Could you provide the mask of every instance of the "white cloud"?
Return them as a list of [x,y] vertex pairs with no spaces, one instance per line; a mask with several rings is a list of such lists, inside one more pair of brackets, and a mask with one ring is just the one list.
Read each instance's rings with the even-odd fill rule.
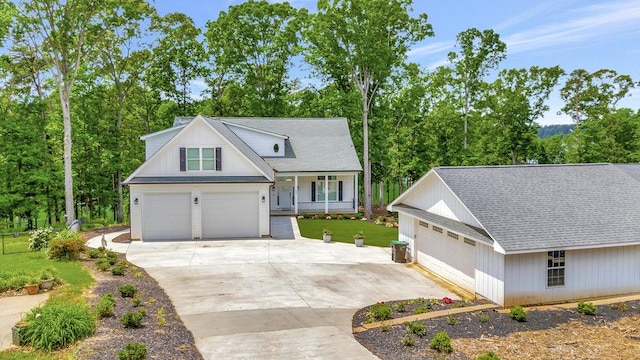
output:
[[509,28],[522,23],[539,15],[543,13],[549,12],[553,8],[554,8],[561,4],[557,0],[552,0],[543,2],[525,11],[513,16],[511,16],[506,20],[501,22],[492,28],[497,32],[499,32],[507,28]]
[[448,41],[446,42],[437,42],[418,47],[407,52],[408,57],[416,56],[423,56],[438,53],[449,49],[453,47],[453,42]]

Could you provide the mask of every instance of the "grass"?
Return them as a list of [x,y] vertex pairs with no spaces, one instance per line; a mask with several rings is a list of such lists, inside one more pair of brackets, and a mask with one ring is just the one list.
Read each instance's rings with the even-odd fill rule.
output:
[[307,238],[316,239],[322,239],[322,232],[325,227],[333,231],[332,241],[353,244],[353,236],[361,230],[365,233],[365,245],[371,246],[386,247],[390,247],[390,240],[398,240],[398,228],[388,228],[382,225],[376,225],[367,221],[355,220],[322,220],[298,219],[298,225],[302,236]]

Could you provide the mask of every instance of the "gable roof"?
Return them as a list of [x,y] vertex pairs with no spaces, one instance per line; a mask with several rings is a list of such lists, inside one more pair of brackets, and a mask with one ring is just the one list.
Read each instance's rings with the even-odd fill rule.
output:
[[[438,167],[431,170],[437,174],[477,219],[490,237],[508,253],[530,252],[551,249],[588,248],[627,245],[640,243],[640,165],[583,164],[577,165],[488,166],[482,167]],[[401,203],[402,195],[392,205]]]

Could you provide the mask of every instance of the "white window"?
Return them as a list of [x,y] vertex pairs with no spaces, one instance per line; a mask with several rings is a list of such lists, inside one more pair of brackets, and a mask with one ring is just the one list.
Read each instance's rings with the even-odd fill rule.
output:
[[215,170],[215,148],[187,148],[187,170],[191,171],[208,170]]
[[565,282],[565,253],[564,249],[559,251],[549,251],[548,254],[547,287],[559,286],[564,286]]
[[321,202],[325,201],[325,195],[327,196],[328,201],[338,201],[338,182],[336,176],[327,176],[328,182],[328,191],[326,195],[325,192],[325,176],[318,176],[317,197],[316,201],[321,201]]

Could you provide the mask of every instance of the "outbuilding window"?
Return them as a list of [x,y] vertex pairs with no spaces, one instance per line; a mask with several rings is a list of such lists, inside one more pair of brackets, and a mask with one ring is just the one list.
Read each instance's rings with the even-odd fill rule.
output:
[[565,282],[565,250],[560,250],[558,251],[548,251],[548,262],[547,285],[548,287],[559,286],[564,286]]

